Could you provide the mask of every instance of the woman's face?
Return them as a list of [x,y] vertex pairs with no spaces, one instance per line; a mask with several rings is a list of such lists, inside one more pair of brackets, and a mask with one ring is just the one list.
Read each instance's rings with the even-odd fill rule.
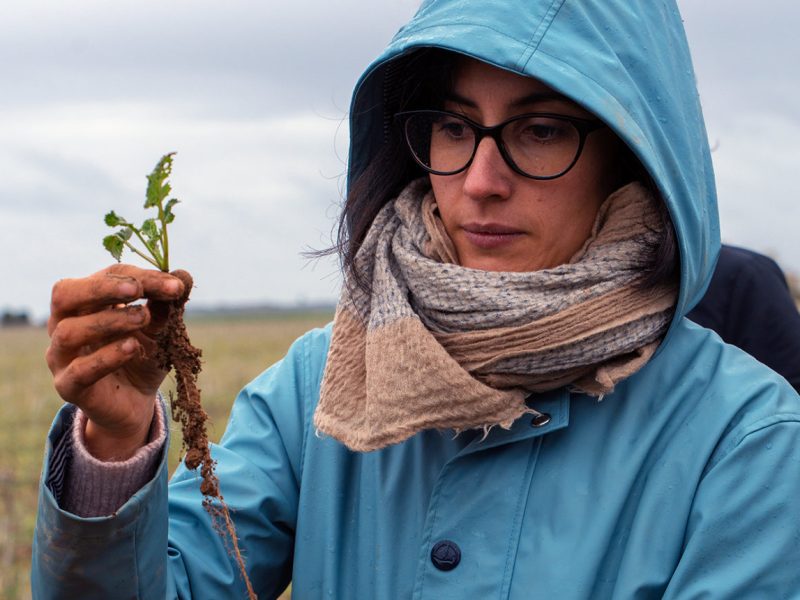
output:
[[[505,163],[494,141],[487,137],[480,142],[473,161],[464,172],[448,176],[430,175],[433,190],[444,226],[454,243],[461,266],[490,271],[533,271],[557,266],[567,262],[589,236],[599,206],[614,189],[619,177],[616,165],[619,141],[607,128],[589,134],[579,160],[567,174],[554,180],[533,180],[516,173]],[[531,112],[544,112],[586,118],[593,116],[535,79],[522,76],[470,59],[463,59],[459,64],[453,89],[444,106],[445,110],[461,114],[485,126],[494,125],[516,115]]]

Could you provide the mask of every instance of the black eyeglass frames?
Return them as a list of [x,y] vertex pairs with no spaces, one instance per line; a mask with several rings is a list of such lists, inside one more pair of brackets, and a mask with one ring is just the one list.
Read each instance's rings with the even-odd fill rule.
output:
[[396,113],[395,118],[401,125],[405,139],[415,161],[425,170],[435,175],[454,175],[470,167],[482,138],[491,136],[504,160],[516,173],[532,179],[546,180],[561,177],[575,165],[583,149],[586,137],[593,132],[606,126],[602,121],[549,113],[528,113],[515,116],[491,127],[483,126],[460,114],[435,110],[417,110]]

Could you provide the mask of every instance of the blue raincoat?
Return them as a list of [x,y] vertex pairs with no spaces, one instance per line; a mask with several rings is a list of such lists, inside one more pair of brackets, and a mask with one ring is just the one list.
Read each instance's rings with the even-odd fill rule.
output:
[[[447,48],[544,81],[604,120],[633,151],[652,176],[668,206],[679,240],[681,281],[677,313],[664,343],[651,361],[601,402],[563,389],[536,397],[534,406],[552,417],[547,423],[522,417],[508,430],[493,428],[485,440],[425,430],[404,443],[371,453],[353,453],[331,438],[317,438],[312,425],[331,329],[311,331],[294,344],[286,357],[249,384],[236,400],[227,431],[214,453],[225,497],[233,509],[251,577],[261,598],[276,597],[292,579],[294,598],[423,599],[800,598],[800,399],[781,377],[681,316],[701,298],[719,249],[713,173],[690,58],[678,10],[672,0],[430,0],[360,79],[352,104],[350,178],[355,179],[382,141],[385,66],[394,58],[419,47]],[[61,510],[48,487],[42,486],[34,550],[33,587],[36,598],[240,598],[245,595],[235,567],[201,507],[196,474],[180,468],[168,486],[163,460],[155,477],[111,517],[79,518]],[[71,410],[61,411],[49,436],[48,450],[69,428]]]

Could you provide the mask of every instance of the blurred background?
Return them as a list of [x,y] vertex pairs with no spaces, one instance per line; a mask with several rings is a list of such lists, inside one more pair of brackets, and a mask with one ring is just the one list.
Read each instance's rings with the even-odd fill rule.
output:
[[[229,310],[224,316],[196,314],[189,331],[205,352],[204,399],[215,422],[214,439],[221,435],[235,391],[283,353],[289,342],[304,329],[329,320],[340,282],[336,259],[308,260],[301,253],[329,246],[342,195],[348,141],[347,110],[354,82],[402,23],[414,13],[418,0],[308,0],[290,3],[269,1],[149,0],[9,0],[0,5],[0,305],[4,324],[40,324],[47,318],[50,287],[58,278],[88,275],[112,262],[100,243],[109,230],[101,219],[111,208],[136,223],[142,221],[145,178],[163,153],[177,151],[172,179],[175,195],[181,200],[171,234],[172,265],[192,271],[197,284],[190,307]],[[797,72],[799,4],[793,0],[775,0],[757,10],[742,0],[679,0],[693,54],[717,176],[723,240],[773,256],[790,276],[799,272],[800,174],[800,79]],[[28,598],[27,573],[44,436],[58,405],[42,358],[47,334],[37,327],[0,327],[0,598]],[[285,314],[254,314],[266,305],[291,311]]]
[[[192,271],[198,284],[192,303],[197,306],[335,301],[339,283],[336,260],[309,261],[300,256],[303,250],[328,246],[340,202],[348,141],[346,116],[353,83],[401,24],[413,14],[418,1],[312,0],[290,3],[231,0],[223,4],[206,0],[118,0],[112,3],[99,0],[13,0],[0,6],[0,174],[0,310],[28,311],[35,321],[47,316],[50,286],[57,278],[90,274],[111,262],[99,241],[109,232],[101,218],[110,208],[141,223],[145,176],[164,152],[177,151],[173,177],[175,194],[182,200],[172,232],[173,264]],[[795,28],[800,19],[800,5],[790,0],[773,0],[767,9],[756,10],[741,0],[679,0],[695,62],[718,181],[723,239],[770,254],[788,271],[800,271],[800,245],[795,238],[800,216],[799,94],[796,61],[800,48]]]

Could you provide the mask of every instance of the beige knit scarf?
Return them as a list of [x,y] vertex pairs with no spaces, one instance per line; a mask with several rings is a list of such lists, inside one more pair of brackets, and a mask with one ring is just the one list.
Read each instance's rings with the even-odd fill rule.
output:
[[398,443],[425,429],[488,429],[496,425],[507,428],[521,415],[535,411],[524,402],[529,394],[566,386],[600,397],[648,362],[669,325],[676,297],[676,287],[638,288],[649,247],[658,241],[660,224],[655,198],[639,183],[628,184],[610,196],[601,206],[591,236],[567,265],[534,272],[489,272],[457,266],[454,248],[441,222],[427,178],[415,181],[378,213],[356,257],[355,268],[370,285],[369,293],[347,279],[337,308],[330,347],[314,422],[318,431],[336,438],[354,451],[370,451]]

